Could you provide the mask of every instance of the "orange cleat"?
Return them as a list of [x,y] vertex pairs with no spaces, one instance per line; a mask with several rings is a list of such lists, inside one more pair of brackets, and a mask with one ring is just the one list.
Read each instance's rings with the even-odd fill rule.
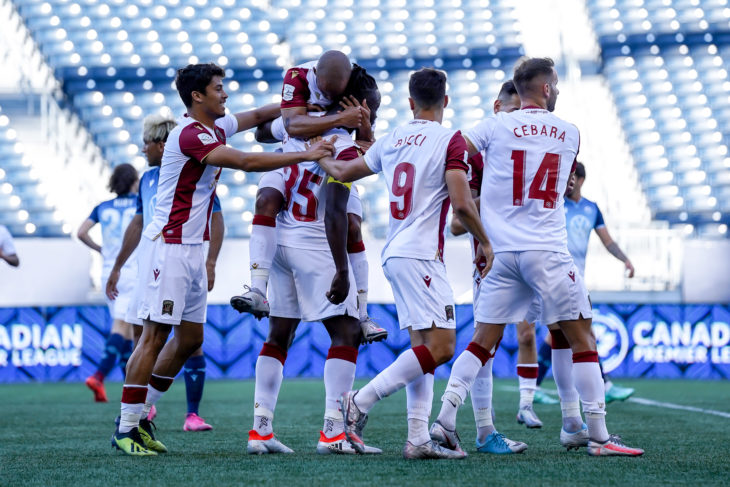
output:
[[94,395],[95,402],[108,402],[107,396],[105,390],[103,382],[98,379],[92,375],[87,378],[85,382],[86,386],[93,391]]

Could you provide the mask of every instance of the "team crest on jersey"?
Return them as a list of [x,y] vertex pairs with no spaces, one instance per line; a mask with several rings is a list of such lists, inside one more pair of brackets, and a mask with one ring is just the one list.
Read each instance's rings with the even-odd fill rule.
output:
[[210,134],[206,132],[207,133],[202,133],[198,134],[198,137],[201,142],[205,145],[209,145],[215,143],[216,141]]
[[451,321],[455,319],[454,316],[454,309],[453,305],[449,305],[445,306],[445,311],[446,319],[447,321]]
[[174,302],[171,300],[164,300],[162,303],[162,310],[161,315],[167,314],[171,316],[172,316],[173,312]]
[[283,87],[282,98],[285,101],[292,101],[295,89],[294,85],[287,84],[285,83]]
[[291,77],[292,79],[296,78],[299,74],[298,70],[292,70],[292,74]]

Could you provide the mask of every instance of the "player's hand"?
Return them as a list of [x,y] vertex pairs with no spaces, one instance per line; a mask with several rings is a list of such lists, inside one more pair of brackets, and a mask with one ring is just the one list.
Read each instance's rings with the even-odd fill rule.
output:
[[486,245],[479,244],[476,249],[474,263],[477,264],[481,259],[485,260],[486,264],[483,268],[479,270],[481,277],[484,278],[492,268],[494,259],[494,255],[491,243],[488,242]]
[[337,271],[332,281],[330,290],[326,294],[327,299],[333,304],[340,304],[348,297],[350,283],[349,280],[349,272],[345,270],[343,271]]
[[306,106],[307,112],[322,112],[326,110],[323,106],[315,104],[307,103]]
[[117,288],[117,284],[119,280],[120,276],[120,271],[116,269],[112,269],[106,284],[106,288],[105,292],[107,297],[111,300],[113,300],[117,297],[119,293]]
[[209,292],[213,289],[215,282],[215,263],[210,262],[206,261],[206,267],[207,281],[208,285],[207,288]]
[[340,111],[341,123],[342,125],[348,128],[355,129],[361,127],[363,120],[363,112],[361,106],[347,106],[341,113]]
[[347,109],[353,107],[359,107],[361,111],[362,115],[361,125],[359,126],[359,130],[365,133],[370,133],[372,129],[370,121],[371,111],[367,104],[367,100],[364,98],[361,104],[354,96],[350,95],[348,97],[344,97],[339,103],[343,108]]
[[635,270],[630,260],[627,259],[625,262],[625,266],[627,273],[627,277],[629,278],[633,278],[635,274]]
[[317,161],[326,157],[333,156],[335,152],[334,143],[337,139],[337,135],[329,139],[316,138],[310,139],[310,143],[306,144],[306,150],[304,153],[306,161]]

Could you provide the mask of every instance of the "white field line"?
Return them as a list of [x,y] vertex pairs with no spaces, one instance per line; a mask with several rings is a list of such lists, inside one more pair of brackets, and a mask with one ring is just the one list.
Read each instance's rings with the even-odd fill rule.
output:
[[[701,408],[653,400],[639,397],[633,397],[628,399],[628,401],[648,406],[660,407],[668,409],[682,410],[687,411],[717,416],[730,419],[730,413],[722,411]],[[513,386],[500,386],[499,389],[503,391],[514,392],[518,392],[520,388]],[[542,391],[548,394],[557,395],[557,390],[542,388]]]

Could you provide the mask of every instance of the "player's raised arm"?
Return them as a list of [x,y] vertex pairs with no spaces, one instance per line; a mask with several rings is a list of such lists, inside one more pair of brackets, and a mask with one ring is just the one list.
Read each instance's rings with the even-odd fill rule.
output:
[[318,117],[310,117],[305,106],[300,108],[291,108],[281,109],[281,113],[287,133],[293,137],[305,138],[320,135],[334,128],[342,126],[349,128],[356,128],[360,127],[363,117],[362,110],[358,107],[350,107],[342,111],[335,114]]
[[210,165],[253,172],[259,172],[268,171],[306,161],[315,161],[325,157],[331,156],[334,152],[333,142],[326,140],[321,140],[304,151],[285,153],[273,152],[275,153],[259,152],[246,153],[223,145],[216,148],[203,158],[202,162]]
[[252,110],[236,113],[235,116],[238,123],[237,133],[253,128],[270,121],[280,116],[281,111],[279,103],[272,103]]

